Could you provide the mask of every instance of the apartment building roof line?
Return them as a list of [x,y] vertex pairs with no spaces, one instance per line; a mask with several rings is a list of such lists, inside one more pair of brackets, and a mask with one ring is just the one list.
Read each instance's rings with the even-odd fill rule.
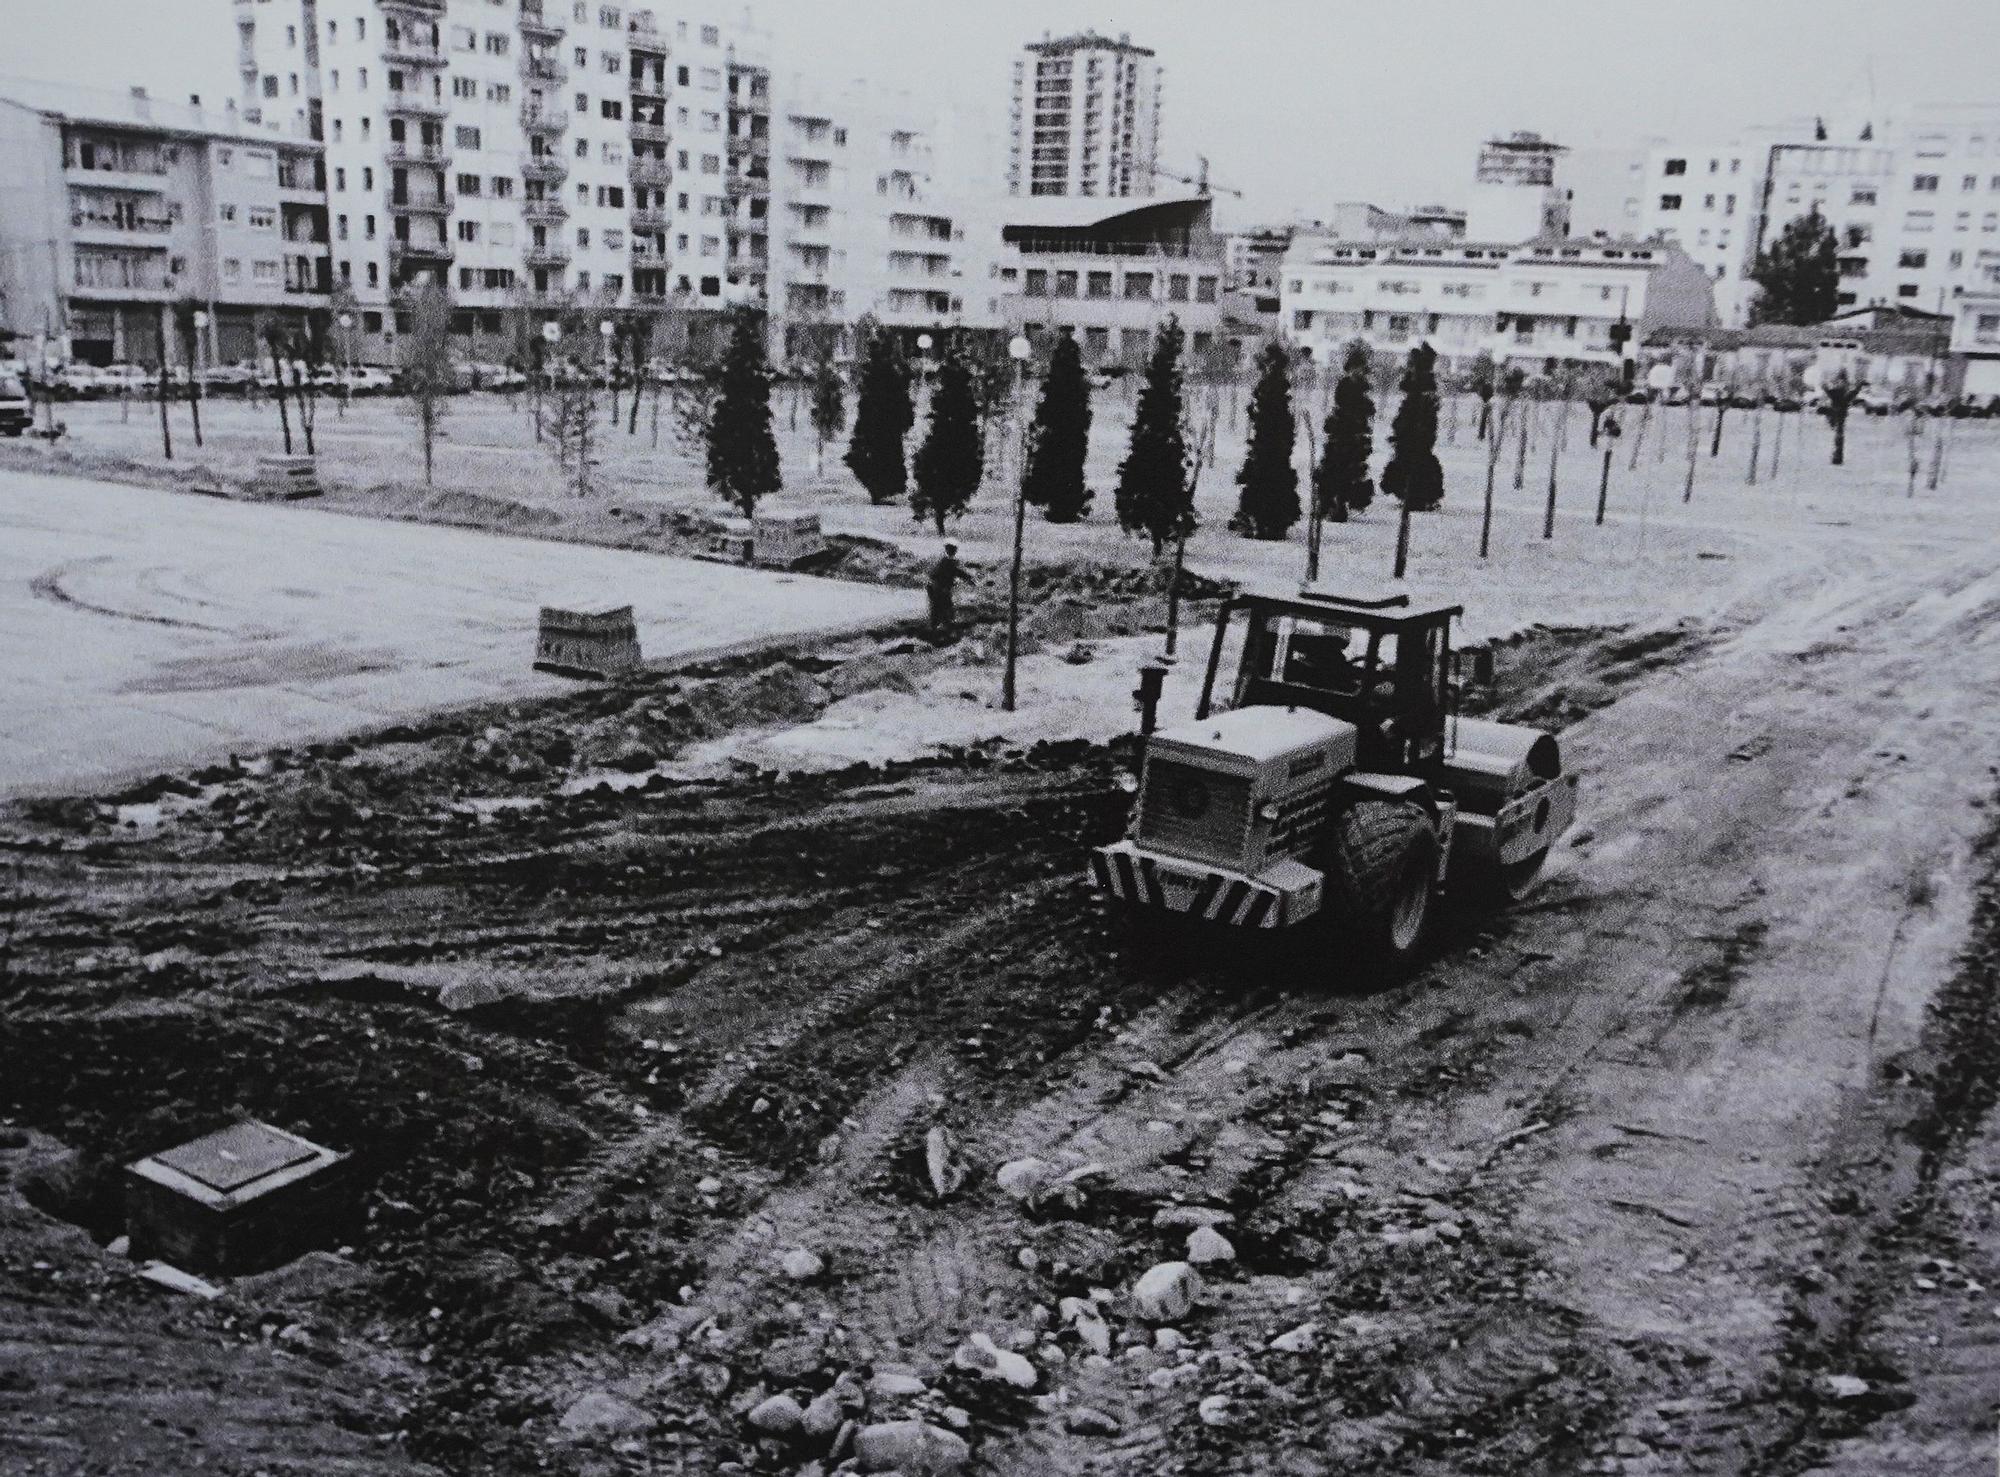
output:
[[1080,50],[1102,49],[1149,57],[1157,55],[1153,49],[1130,42],[1129,33],[1122,33],[1114,40],[1090,30],[1053,39],[1046,31],[1040,41],[1027,43],[1023,49],[1045,55],[1067,54]]
[[63,122],[79,125],[150,132],[183,139],[212,138],[228,142],[281,145],[318,152],[320,144],[246,121],[231,99],[218,114],[196,103],[183,104],[151,97],[142,87],[123,92],[39,79],[0,76],[0,101]]

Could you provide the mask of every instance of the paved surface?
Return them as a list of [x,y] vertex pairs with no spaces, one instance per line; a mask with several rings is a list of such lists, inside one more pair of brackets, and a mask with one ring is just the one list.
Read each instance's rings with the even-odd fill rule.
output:
[[333,735],[457,703],[561,689],[563,681],[531,671],[538,607],[545,602],[633,603],[648,661],[817,632],[879,624],[921,613],[915,593],[629,552],[358,518],[292,507],[232,503],[75,479],[0,473],[0,794],[70,790],[267,745]]

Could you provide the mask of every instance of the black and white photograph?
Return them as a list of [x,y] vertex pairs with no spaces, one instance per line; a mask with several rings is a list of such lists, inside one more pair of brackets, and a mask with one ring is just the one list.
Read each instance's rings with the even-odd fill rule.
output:
[[2000,12],[1992,0],[1402,0],[0,0],[0,1477],[1987,1477],[2000,1470]]

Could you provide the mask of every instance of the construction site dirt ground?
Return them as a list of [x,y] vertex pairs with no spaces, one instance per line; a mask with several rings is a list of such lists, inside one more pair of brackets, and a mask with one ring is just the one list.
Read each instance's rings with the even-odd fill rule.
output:
[[[1992,451],[1970,431],[1944,488],[1906,498],[1901,472],[1824,476],[1778,500],[1733,484],[1687,506],[1663,469],[1642,559],[1630,518],[1601,535],[1633,558],[1570,607],[1530,557],[1422,569],[1508,640],[1480,708],[1561,727],[1583,814],[1533,901],[1504,915],[1452,909],[1413,978],[1371,979],[1319,935],[1267,951],[1156,945],[1091,891],[1083,859],[1125,824],[1127,744],[907,736],[909,758],[770,771],[772,744],[865,694],[920,691],[951,663],[993,673],[991,579],[967,657],[904,638],[857,640],[427,719],[85,799],[21,801],[7,813],[0,1111],[0,1465],[26,1472],[803,1472],[837,1465],[839,1432],[758,1431],[748,1413],[779,1392],[871,1423],[915,1415],[969,1443],[971,1470],[1005,1473],[1966,1473],[1991,1471],[2000,1356],[2000,1145],[1987,1119],[1999,1076],[2000,581]],[[344,1250],[195,1299],[159,1290],[118,1254],[117,1165],[247,1113],[358,1154],[364,1227]],[[1159,597],[1125,568],[1076,561],[1043,583],[1029,621],[1045,656],[1075,643],[1121,652],[1158,626]],[[1210,1219],[1234,1247],[1169,1333],[1139,1314],[1132,1286]],[[954,1362],[975,1333],[1029,1357],[1032,1389]],[[1063,1183],[1023,1199],[999,1169],[1032,1156]]]

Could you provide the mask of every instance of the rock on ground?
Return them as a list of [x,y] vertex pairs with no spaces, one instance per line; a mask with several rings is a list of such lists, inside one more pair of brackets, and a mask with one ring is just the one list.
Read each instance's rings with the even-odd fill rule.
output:
[[1140,1277],[1132,1291],[1134,1308],[1139,1317],[1154,1323],[1178,1322],[1194,1305],[1203,1290],[1202,1278],[1187,1261],[1173,1261],[1156,1265]]
[[587,1393],[574,1402],[563,1415],[558,1428],[561,1436],[567,1440],[582,1441],[636,1434],[652,1430],[657,1423],[654,1417],[631,1403],[602,1390],[594,1390]]
[[863,1428],[856,1437],[855,1448],[862,1471],[872,1473],[896,1472],[908,1477],[938,1477],[962,1471],[971,1456],[967,1442],[953,1433],[917,1420],[902,1420],[874,1424]]

